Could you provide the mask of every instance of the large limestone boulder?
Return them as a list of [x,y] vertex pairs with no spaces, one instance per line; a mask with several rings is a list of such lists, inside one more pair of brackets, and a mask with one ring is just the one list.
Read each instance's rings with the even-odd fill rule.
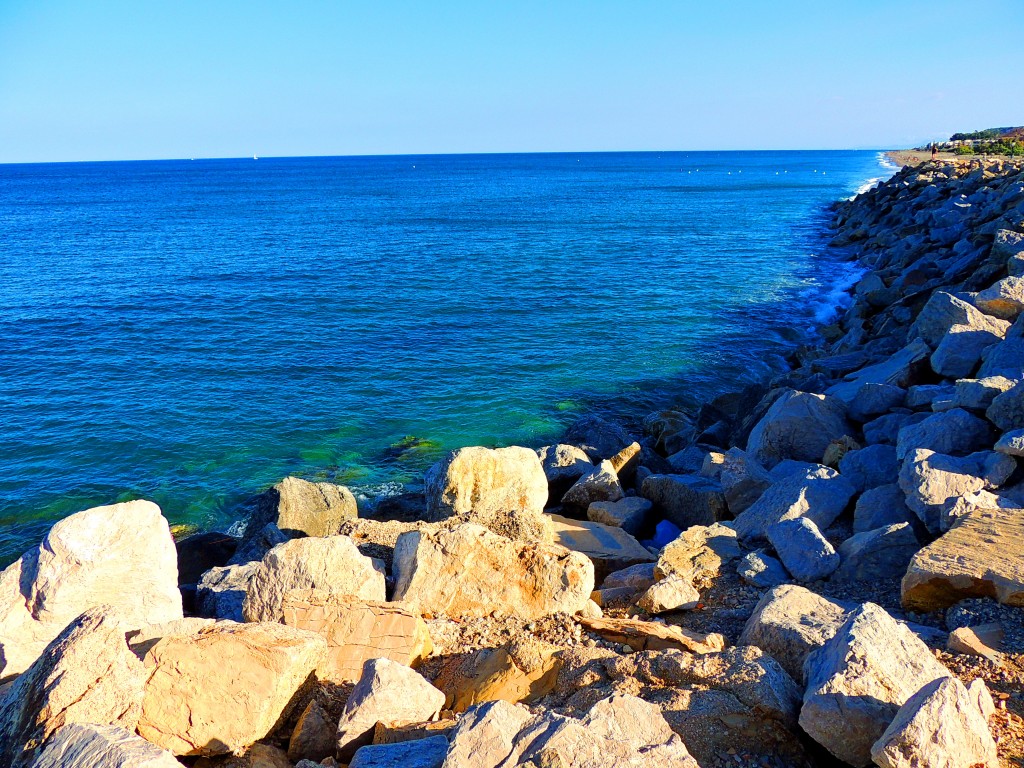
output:
[[899,579],[905,571],[908,564],[920,546],[912,527],[905,522],[858,533],[844,541],[837,550],[842,561],[832,577],[832,581],[869,581],[877,583]]
[[824,579],[834,572],[840,563],[840,557],[831,544],[822,534],[815,523],[806,517],[798,517],[779,521],[770,526],[767,531],[767,537],[787,570],[799,581],[809,582]]
[[952,409],[945,412],[933,414],[919,423],[904,427],[899,431],[897,445],[896,457],[901,461],[914,450],[925,449],[938,453],[961,456],[992,446],[993,433],[990,425],[985,421],[961,409]]
[[1002,337],[987,330],[974,329],[968,326],[953,325],[943,338],[932,355],[930,362],[933,371],[941,376],[955,379],[967,377],[977,369],[986,349],[1002,341]]
[[761,598],[738,640],[738,644],[757,646],[773,657],[797,682],[804,680],[804,663],[811,652],[821,647],[833,637],[846,619],[848,606],[821,596],[803,587],[795,585],[781,585],[769,591]]
[[589,457],[581,448],[567,444],[558,444],[541,448],[538,453],[549,487],[548,504],[554,505],[574,483],[584,475],[592,471],[594,466]]
[[682,530],[694,525],[710,525],[726,517],[727,510],[721,485],[716,481],[699,475],[688,475],[654,474],[645,478],[641,484],[640,495],[651,502],[655,510]]
[[985,717],[974,698],[960,681],[952,677],[944,677],[931,682],[924,686],[901,706],[892,722],[872,748],[871,753],[874,763],[881,768],[917,768],[922,765],[931,768],[996,768],[999,764],[996,747]]
[[709,526],[693,526],[685,530],[674,540],[664,547],[655,567],[655,575],[660,579],[676,574],[692,582],[702,581],[718,576],[724,564],[740,557],[741,553],[737,540],[736,531],[728,524],[716,523]]
[[357,518],[358,512],[356,499],[348,488],[334,484],[309,482],[296,477],[288,477],[259,496],[256,511],[247,526],[247,530],[255,533],[271,522],[288,537],[302,536],[323,537],[337,535],[344,521]]
[[434,521],[455,517],[480,524],[499,534],[526,540],[551,540],[542,513],[548,498],[548,479],[536,451],[520,447],[494,449],[470,447],[453,451],[428,471],[425,477],[425,489],[428,519]]
[[653,506],[650,501],[638,496],[634,496],[621,499],[615,502],[599,501],[591,503],[587,509],[587,516],[588,520],[610,526],[617,527],[634,536],[641,530]]
[[950,531],[916,553],[909,565],[901,586],[903,606],[909,609],[927,611],[945,608],[963,599],[973,597],[989,597],[1008,605],[1024,606],[1024,532],[1024,509],[977,509],[960,518]]
[[72,515],[55,524],[38,547],[28,552],[0,574],[0,678],[23,672],[68,623],[92,607],[103,605],[120,617],[127,630],[183,617],[177,574],[177,555],[167,522],[156,505],[147,501],[134,501],[86,510]]
[[867,603],[852,612],[833,637],[809,656],[805,663],[806,692],[798,723],[804,731],[837,758],[853,766],[870,766],[872,746],[883,734],[903,704],[926,684],[949,675],[924,643],[877,605]]
[[348,768],[392,768],[397,765],[406,768],[442,768],[448,749],[448,741],[442,734],[412,741],[378,744],[363,746],[356,751]]
[[846,419],[845,405],[837,399],[828,396],[791,390],[778,398],[749,434],[746,452],[768,469],[785,459],[793,459],[811,462],[820,462],[829,444],[853,431]]
[[549,516],[556,543],[572,551],[586,555],[594,565],[595,582],[599,583],[609,573],[639,564],[655,561],[655,557],[638,541],[632,536],[619,528],[595,522],[579,520],[552,514]]
[[424,721],[436,718],[445,702],[445,695],[416,672],[405,666],[383,658],[369,660],[365,663],[362,675],[348,698],[337,728],[337,746],[339,759],[347,763],[356,750],[372,740],[374,726],[377,722]]
[[243,615],[247,621],[281,621],[283,617],[282,606],[285,594],[292,589],[318,589],[350,595],[373,601],[386,601],[384,564],[360,553],[354,541],[346,535],[329,537],[294,539],[279,545],[270,550],[252,576],[243,605]]
[[557,612],[575,613],[586,605],[594,586],[594,566],[585,555],[551,544],[527,544],[496,535],[479,524],[463,524],[450,531],[410,531],[399,536],[394,553],[395,600],[405,600],[417,603],[424,614],[446,614],[450,616],[485,616],[496,610],[525,618],[535,618]]
[[564,437],[565,442],[578,446],[588,454],[593,461],[598,462],[611,458],[630,445],[633,441],[632,437],[619,425],[595,415],[587,415],[579,418],[567,431]]
[[171,753],[154,745],[130,731],[118,726],[71,723],[60,728],[52,735],[32,764],[32,768],[181,768],[181,765]]
[[939,344],[950,328],[956,325],[966,326],[978,330],[988,330],[1003,338],[1009,326],[1008,322],[988,315],[963,300],[943,291],[935,291],[919,314],[909,336],[919,335],[932,349]]
[[532,717],[530,711],[523,706],[501,700],[496,700],[474,706],[465,713],[449,736],[450,745],[443,768],[476,768],[480,766],[499,766],[512,754],[514,742],[520,731]]
[[974,299],[975,305],[986,314],[1012,322],[1024,311],[1024,277],[1016,276],[1009,276],[998,281],[988,288],[979,292]]
[[36,749],[62,726],[75,723],[118,726],[133,731],[139,718],[146,672],[143,665],[129,649],[125,640],[124,627],[105,605],[87,611],[70,623],[45,649],[32,665],[18,677],[0,701],[0,765],[18,768],[32,764]]
[[386,658],[407,666],[415,666],[432,652],[433,644],[425,623],[411,606],[405,604],[368,601],[349,595],[313,589],[291,590],[285,593],[282,607],[284,625],[317,633],[328,642],[328,655],[318,674],[320,679],[341,682],[355,682],[361,675],[365,661],[374,658]]
[[143,738],[177,755],[207,755],[237,753],[273,732],[296,704],[296,694],[312,683],[316,670],[324,663],[328,643],[317,634],[274,623],[239,624],[221,621],[194,634],[164,637],[147,652],[144,662],[148,674],[137,731]]

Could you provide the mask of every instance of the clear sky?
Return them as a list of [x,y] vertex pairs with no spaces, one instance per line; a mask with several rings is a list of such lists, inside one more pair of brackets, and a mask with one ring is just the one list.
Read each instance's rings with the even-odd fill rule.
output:
[[983,4],[939,0],[587,1],[506,2],[433,0],[394,2],[215,0],[0,0],[0,162],[152,158],[472,152],[784,148],[886,148],[914,144],[962,130],[1024,123],[1024,0],[988,0]]

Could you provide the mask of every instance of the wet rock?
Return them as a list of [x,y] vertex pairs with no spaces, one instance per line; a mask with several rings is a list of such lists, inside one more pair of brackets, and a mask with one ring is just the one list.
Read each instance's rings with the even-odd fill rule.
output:
[[336,535],[343,521],[356,518],[358,513],[356,499],[347,487],[326,483],[314,483],[295,477],[288,477],[258,497],[256,510],[247,527],[253,533],[272,523],[289,538],[304,536],[321,537]]
[[182,768],[180,764],[171,753],[152,744],[124,728],[116,726],[76,723],[68,723],[54,732],[32,764],[33,768]]
[[983,420],[961,409],[953,409],[942,413],[936,413],[917,424],[905,427],[899,431],[897,446],[897,459],[902,460],[914,450],[924,449],[947,455],[965,455],[991,446],[993,437],[990,425]]
[[920,546],[912,528],[908,523],[900,523],[855,534],[840,545],[838,553],[842,561],[832,577],[832,581],[865,581],[882,582],[901,578]]
[[695,525],[711,525],[726,516],[726,507],[721,485],[713,480],[697,475],[652,475],[644,480],[641,487],[641,495],[652,502],[654,510],[682,529]]
[[781,562],[767,554],[762,550],[756,550],[747,554],[740,562],[737,569],[739,575],[747,583],[755,587],[770,588],[789,581],[790,579]]
[[854,512],[853,530],[855,534],[905,522],[910,522],[917,518],[906,504],[906,497],[899,485],[894,483],[871,489],[862,494],[857,501]]
[[764,466],[770,468],[784,459],[794,459],[813,462],[820,461],[830,442],[850,433],[852,429],[846,419],[846,408],[840,401],[830,397],[792,390],[779,397],[750,433],[745,451]]
[[832,546],[824,537],[814,522],[804,516],[776,522],[767,529],[767,538],[775,549],[784,566],[798,581],[814,581],[828,577],[839,566],[840,557]]
[[582,476],[565,494],[561,499],[561,503],[566,506],[575,507],[585,510],[594,502],[614,502],[624,498],[623,490],[617,474],[610,461],[603,461],[590,472]]
[[847,453],[839,463],[839,473],[852,484],[857,492],[861,493],[872,488],[898,482],[899,464],[896,457],[896,449],[887,445],[870,445],[864,448]]
[[619,528],[634,536],[642,528],[653,505],[650,501],[641,497],[628,497],[617,501],[600,501],[592,502],[587,509],[587,518],[591,521]]

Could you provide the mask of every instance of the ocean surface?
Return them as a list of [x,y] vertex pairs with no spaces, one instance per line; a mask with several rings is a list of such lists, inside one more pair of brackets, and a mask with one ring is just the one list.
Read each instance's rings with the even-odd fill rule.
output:
[[875,152],[632,153],[311,158],[0,165],[0,565],[36,543],[55,519],[91,506],[136,498],[155,500],[172,522],[224,528],[242,516],[252,496],[289,474],[347,484],[366,502],[420,483],[423,471],[446,449],[467,445],[547,444],[579,414],[593,410],[631,420],[673,403],[687,403],[762,376],[832,312],[856,273],[825,247],[826,205],[891,172]]

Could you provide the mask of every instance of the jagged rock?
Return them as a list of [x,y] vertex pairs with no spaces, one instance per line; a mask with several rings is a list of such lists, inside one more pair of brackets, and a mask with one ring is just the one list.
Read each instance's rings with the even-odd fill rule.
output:
[[538,455],[530,449],[519,447],[494,449],[471,447],[452,451],[425,474],[425,488],[428,520],[438,521],[453,517],[482,525],[499,534],[527,541],[551,541],[543,511],[549,494],[548,481]]
[[336,750],[336,733],[337,717],[332,719],[329,712],[317,701],[312,699],[298,718],[289,740],[287,756],[291,760],[297,762],[303,759],[318,762],[328,757],[333,757]]
[[772,485],[755,503],[733,521],[733,526],[742,542],[762,542],[767,540],[767,529],[773,524],[782,520],[806,517],[823,529],[832,524],[844,510],[855,493],[853,485],[834,470],[823,466],[817,466],[810,469],[798,470]]
[[288,537],[304,536],[321,537],[337,535],[344,520],[356,518],[358,513],[356,499],[347,487],[325,483],[315,483],[289,476],[262,494],[258,499],[255,513],[246,528],[254,533],[271,522]]
[[386,601],[384,566],[382,562],[362,555],[353,540],[347,536],[333,536],[324,538],[294,539],[274,547],[265,557],[252,576],[243,606],[243,615],[247,621],[279,621],[283,620],[282,605],[286,592],[296,589],[320,589],[354,596],[373,601]]
[[647,589],[637,602],[638,607],[649,614],[655,615],[677,610],[686,610],[696,607],[700,600],[700,594],[692,585],[688,579],[677,574],[671,574]]
[[182,768],[180,764],[171,753],[152,744],[124,728],[115,726],[75,723],[70,723],[59,728],[49,739],[32,764],[32,768]]
[[673,472],[680,474],[693,474],[702,473],[706,459],[709,455],[707,451],[695,445],[692,445],[667,457],[667,461]]
[[592,502],[587,509],[587,518],[591,521],[619,528],[635,536],[645,523],[648,514],[653,506],[649,500],[637,496],[624,498],[617,501],[602,501]]
[[741,555],[735,530],[728,524],[717,523],[709,526],[693,526],[687,529],[663,549],[655,568],[655,576],[660,579],[676,573],[690,582],[713,578],[720,573],[722,566]]
[[995,446],[995,450],[1006,455],[1019,457],[1024,456],[1024,429],[1019,429],[1005,433],[1000,437]]
[[904,388],[913,384],[919,370],[932,352],[927,344],[919,339],[914,339],[910,344],[894,353],[884,361],[864,368],[846,376],[846,380],[827,389],[825,394],[846,403],[850,403],[863,384],[868,383],[887,384]]
[[738,448],[731,448],[723,456],[719,478],[729,511],[735,516],[745,511],[756,501],[771,484],[772,480],[765,469],[754,459]]
[[906,496],[908,506],[932,533],[937,533],[949,527],[944,523],[947,505],[958,498],[984,489],[997,487],[1006,480],[1016,467],[1013,459],[994,452],[983,452],[963,457],[952,457],[926,450],[914,450],[906,458],[900,473],[899,484]]
[[849,452],[841,460],[838,467],[840,474],[852,484],[858,493],[880,486],[897,482],[899,471],[896,448],[886,445],[870,445],[858,450]]
[[953,325],[963,325],[978,330],[988,330],[1004,338],[1009,327],[1008,322],[989,316],[965,301],[942,291],[935,291],[921,311],[911,331],[911,336],[918,335],[931,347],[935,348]]
[[974,299],[975,304],[983,313],[1009,321],[1015,320],[1024,310],[1024,277],[1010,276],[1000,280],[988,288],[979,292]]
[[840,545],[838,553],[842,561],[832,576],[832,581],[866,581],[881,582],[900,578],[920,546],[912,528],[908,523],[899,523],[855,534]]
[[995,234],[992,250],[992,257],[996,259],[1007,260],[1009,273],[1014,276],[1024,275],[1024,265],[1018,268],[1016,259],[1024,253],[1024,234],[1005,229],[1000,229]]
[[181,618],[183,614],[177,576],[177,555],[167,522],[155,504],[141,500],[85,510],[58,521],[39,544],[0,574],[0,676],[8,677],[26,670],[46,647],[74,619],[92,607],[105,604],[130,629]]
[[1014,509],[975,510],[959,519],[948,532],[918,552],[911,561],[901,585],[903,606],[909,609],[929,611],[947,607],[960,600],[971,597],[990,597],[1009,605],[1024,606],[1024,562],[1019,555],[1024,549],[1024,512]]
[[750,645],[759,647],[778,661],[785,670],[798,682],[804,681],[804,662],[811,652],[819,648],[835,634],[846,618],[847,607],[798,585],[781,585],[771,590],[762,597],[744,628],[737,645]]
[[146,672],[142,664],[130,650],[125,640],[124,626],[108,606],[96,606],[72,621],[43,650],[32,664],[14,682],[0,701],[0,765],[21,768],[31,765],[38,747],[63,726],[75,723],[118,726],[133,731],[139,718]]
[[1002,337],[988,330],[975,329],[968,326],[953,325],[938,345],[930,360],[932,370],[939,375],[951,378],[960,378],[967,377],[978,368],[985,350],[1001,341]]
[[830,442],[850,433],[852,429],[846,419],[845,408],[841,402],[831,397],[792,390],[779,397],[750,433],[745,451],[767,468],[771,468],[784,459],[794,459],[813,462],[819,462]]
[[229,561],[228,566],[245,564],[256,561],[260,561],[273,547],[285,542],[291,538],[283,533],[274,523],[269,523],[253,532],[250,528],[250,535],[240,543],[235,553]]
[[478,525],[464,524],[450,531],[411,531],[398,537],[394,552],[395,600],[416,601],[423,613],[459,616],[485,616],[496,610],[525,618],[535,618],[557,612],[574,613],[585,606],[594,587],[594,566],[586,556],[557,545],[520,543],[497,535]]
[[948,676],[948,671],[934,657],[924,643],[877,605],[866,603],[853,611],[831,639],[808,657],[805,663],[806,691],[798,722],[804,731],[836,757],[853,766],[870,766],[872,745],[881,737],[903,704],[927,683]]
[[447,661],[432,683],[445,694],[445,709],[461,713],[477,703],[498,700],[513,702],[531,702],[549,693],[554,687],[561,665],[559,648],[528,636],[517,639],[497,648],[484,648],[462,657],[456,656]]
[[849,418],[857,422],[863,423],[886,413],[892,409],[902,406],[908,393],[906,389],[890,384],[866,382],[858,387],[849,403],[848,412]]
[[363,673],[346,702],[337,730],[337,756],[344,762],[349,762],[356,749],[370,742],[375,724],[379,721],[423,721],[436,718],[445,702],[445,695],[415,671],[387,659],[373,659],[365,663]]
[[873,530],[887,526],[916,520],[915,514],[906,506],[906,496],[898,484],[894,483],[867,490],[858,498],[854,511],[853,530],[855,534]]
[[549,486],[548,504],[555,504],[571,486],[585,474],[592,471],[594,466],[587,454],[582,449],[572,445],[564,444],[558,444],[542,448],[538,452]]
[[770,588],[789,581],[789,575],[785,570],[781,562],[759,549],[749,553],[743,558],[738,566],[737,571],[741,578],[747,583],[757,587]]
[[780,521],[768,527],[767,537],[787,570],[799,581],[814,581],[828,577],[839,565],[841,559],[833,547],[824,537],[813,521],[805,517],[799,517]]
[[192,635],[164,637],[146,653],[144,663],[148,674],[137,732],[144,738],[178,755],[238,753],[269,734],[284,720],[296,702],[296,693],[309,683],[326,656],[326,641],[316,634],[274,623],[238,624],[225,620]]
[[945,677],[926,684],[901,706],[892,722],[871,749],[871,756],[875,764],[883,768],[916,768],[920,766],[939,768],[996,768],[999,764],[996,747],[985,717],[963,684],[953,677]]
[[697,475],[652,475],[643,480],[640,495],[653,503],[654,509],[683,530],[694,525],[711,525],[726,516],[726,507],[721,485],[716,481]]
[[599,461],[610,458],[631,444],[633,440],[629,434],[619,425],[603,419],[595,415],[588,415],[579,418],[567,431],[564,438],[565,442],[576,445],[583,449],[593,461]]
[[250,584],[254,575],[261,564],[257,562],[246,563],[213,568],[204,573],[197,587],[196,605],[197,611],[201,616],[217,619],[224,619],[239,622],[244,621],[242,607]]
[[953,403],[955,407],[984,412],[992,403],[994,398],[1014,385],[1014,381],[1001,376],[993,376],[979,379],[961,379],[956,382]]
[[318,671],[320,679],[342,682],[359,680],[365,660],[383,657],[407,666],[414,666],[432,653],[433,645],[425,623],[414,611],[414,607],[405,604],[365,601],[354,596],[320,590],[290,590],[285,593],[282,606],[284,625],[314,632],[327,640],[328,650],[326,661]]
[[699,654],[719,651],[724,648],[725,640],[722,635],[715,633],[705,635],[678,627],[653,622],[625,619],[576,617],[580,624],[585,628],[598,634],[605,639],[621,645],[629,645],[634,651],[675,649],[688,651]]
[[439,735],[413,741],[363,746],[356,751],[348,768],[394,768],[398,766],[405,768],[442,768],[448,751],[448,741],[443,735]]
[[917,424],[905,427],[899,431],[896,456],[901,461],[914,450],[925,449],[947,455],[964,455],[992,446],[992,431],[990,425],[983,420],[961,409],[954,409],[941,413],[936,413]]
[[594,566],[595,582],[600,582],[608,573],[638,564],[652,561],[656,558],[636,539],[621,529],[589,521],[583,521],[552,514],[549,518],[555,538],[555,543],[572,551],[583,554],[591,560]]
[[623,489],[611,462],[607,460],[602,462],[590,472],[582,476],[563,496],[561,500],[562,505],[577,507],[586,510],[592,502],[613,502],[624,498]]
[[996,396],[986,411],[986,417],[1003,432],[1024,428],[1024,382],[1018,382],[1010,389]]
[[531,713],[525,707],[499,700],[471,707],[460,720],[449,736],[449,748],[443,768],[476,768],[480,766],[499,766],[512,754],[514,739],[531,718]]
[[976,374],[978,378],[983,378],[999,376],[1015,380],[1024,379],[1024,330],[1019,321],[1011,328],[1010,335],[1004,340],[986,350],[983,362]]

